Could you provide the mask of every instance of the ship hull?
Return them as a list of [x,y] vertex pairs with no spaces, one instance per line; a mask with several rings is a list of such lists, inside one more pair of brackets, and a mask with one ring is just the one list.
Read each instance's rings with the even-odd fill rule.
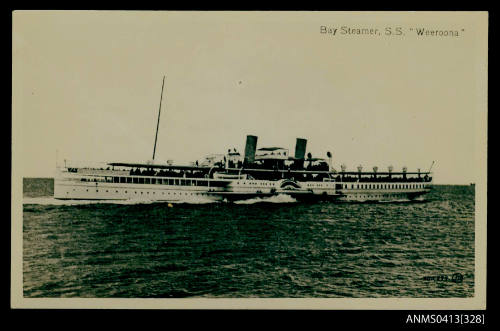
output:
[[289,196],[298,201],[364,202],[381,201],[415,200],[430,191],[431,183],[340,183],[332,181],[326,182],[292,182],[288,180],[253,180],[231,179],[222,180],[199,178],[167,178],[130,176],[122,173],[117,175],[111,172],[96,174],[75,174],[67,172],[61,172],[55,177],[54,198],[64,200],[109,200],[113,201],[134,200],[140,200],[164,202],[179,202],[192,203],[226,201],[236,201],[257,198],[267,198],[279,195]]
[[412,201],[420,199],[421,197],[430,192],[430,189],[419,189],[421,190],[407,191],[403,191],[397,190],[389,191],[375,190],[372,192],[351,192],[341,195],[336,201],[343,202],[381,202],[404,201]]

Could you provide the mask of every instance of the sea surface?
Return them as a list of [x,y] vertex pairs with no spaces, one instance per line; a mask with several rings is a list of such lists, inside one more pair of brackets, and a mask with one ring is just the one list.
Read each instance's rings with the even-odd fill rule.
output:
[[23,217],[23,297],[150,298],[211,297],[239,298],[293,298],[378,297],[403,298],[470,297],[474,295],[474,186],[438,186],[420,202],[399,201],[384,203],[299,203],[288,197],[247,200],[237,204],[222,203],[173,204],[133,201],[117,203],[99,203],[88,201],[59,201],[53,199],[53,180],[26,178],[24,182]]

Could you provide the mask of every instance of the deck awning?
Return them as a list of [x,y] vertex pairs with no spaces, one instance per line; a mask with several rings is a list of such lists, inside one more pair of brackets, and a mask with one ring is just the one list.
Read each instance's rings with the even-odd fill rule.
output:
[[198,166],[192,166],[174,165],[158,164],[136,163],[129,163],[116,162],[112,163],[108,163],[109,166],[114,166],[134,168],[140,168],[161,169],[194,170],[209,170],[213,168],[217,168],[218,167]]

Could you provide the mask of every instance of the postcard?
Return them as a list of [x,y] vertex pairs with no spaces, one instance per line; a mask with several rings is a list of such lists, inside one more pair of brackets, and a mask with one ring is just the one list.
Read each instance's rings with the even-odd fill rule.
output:
[[12,308],[238,309],[483,310],[486,305],[488,12],[183,11],[20,11],[13,11],[12,68]]

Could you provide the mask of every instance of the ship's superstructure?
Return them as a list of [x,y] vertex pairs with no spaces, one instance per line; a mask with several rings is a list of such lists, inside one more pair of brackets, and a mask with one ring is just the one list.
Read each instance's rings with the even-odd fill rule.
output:
[[88,199],[111,200],[144,199],[156,201],[186,201],[203,199],[232,201],[257,197],[267,197],[280,194],[289,195],[299,200],[320,199],[334,201],[376,201],[406,199],[414,199],[428,192],[432,185],[431,172],[407,172],[405,168],[400,172],[394,172],[390,166],[387,172],[379,172],[376,167],[370,172],[362,171],[361,166],[355,171],[347,171],[343,165],[341,171],[335,171],[328,160],[319,158],[305,157],[306,139],[297,138],[295,156],[290,156],[287,149],[275,147],[257,149],[257,136],[247,136],[244,157],[234,150],[229,150],[227,154],[216,158],[210,156],[210,163],[186,166],[169,164],[125,163],[108,163],[106,168],[91,168],[66,166],[58,168],[55,180],[54,196],[58,199]]

